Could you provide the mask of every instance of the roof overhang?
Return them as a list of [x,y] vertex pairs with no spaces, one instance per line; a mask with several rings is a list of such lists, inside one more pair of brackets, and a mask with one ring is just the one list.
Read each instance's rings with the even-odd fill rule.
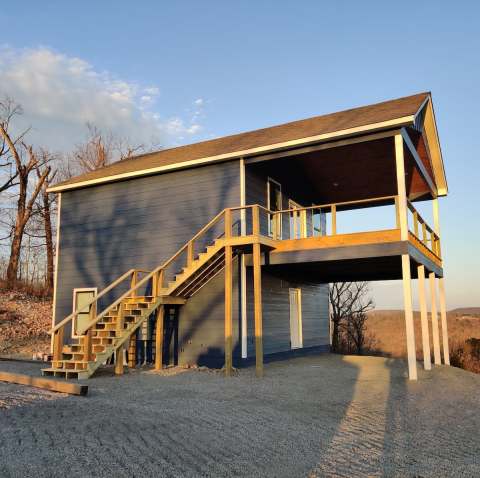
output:
[[448,193],[448,187],[441,148],[440,144],[431,95],[428,95],[427,99],[424,102],[415,116],[415,125],[424,135],[427,145],[428,152],[430,157],[435,183],[437,187],[438,196],[446,196]]
[[312,146],[341,144],[342,140],[349,140],[363,136],[371,135],[372,139],[376,134],[388,131],[397,130],[407,127],[413,128],[422,135],[425,143],[432,169],[434,182],[439,196],[447,195],[448,190],[443,161],[432,102],[430,93],[426,93],[420,105],[410,110],[412,114],[404,115],[394,118],[343,129],[333,130],[319,134],[268,144],[268,135],[264,144],[231,151],[222,154],[206,155],[189,160],[180,161],[149,167],[144,161],[143,168],[126,171],[106,172],[105,176],[81,179],[76,181],[60,183],[49,188],[47,192],[56,193],[140,177],[157,174],[243,158],[246,159],[261,155],[273,154],[288,150],[293,151]]
[[69,184],[54,186],[48,189],[48,192],[55,193],[92,186],[100,184],[118,181],[155,174],[200,166],[208,164],[253,156],[260,154],[279,151],[287,149],[335,140],[399,127],[412,125],[415,120],[415,115],[410,115],[390,120],[318,135],[244,150],[235,151],[230,153],[213,156],[152,168],[140,170]]

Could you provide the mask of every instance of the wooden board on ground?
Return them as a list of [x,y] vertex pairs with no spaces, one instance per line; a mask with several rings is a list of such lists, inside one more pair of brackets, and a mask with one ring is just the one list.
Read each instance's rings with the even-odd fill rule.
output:
[[44,389],[51,391],[84,396],[88,393],[88,385],[82,385],[46,378],[34,377],[27,375],[0,371],[0,381],[24,385]]

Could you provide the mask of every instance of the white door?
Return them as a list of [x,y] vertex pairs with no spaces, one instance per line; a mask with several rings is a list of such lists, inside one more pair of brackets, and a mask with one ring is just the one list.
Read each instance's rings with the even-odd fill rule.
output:
[[301,290],[297,288],[289,288],[290,306],[290,321],[291,343],[291,348],[293,349],[302,348],[303,346],[302,323],[301,310]]
[[82,312],[78,313],[73,323],[72,336],[75,337],[77,336],[77,330],[78,330],[88,324],[92,319],[92,313],[94,313],[95,303],[88,305],[97,294],[97,288],[83,288],[81,289],[74,289],[73,296],[73,312],[82,308]]

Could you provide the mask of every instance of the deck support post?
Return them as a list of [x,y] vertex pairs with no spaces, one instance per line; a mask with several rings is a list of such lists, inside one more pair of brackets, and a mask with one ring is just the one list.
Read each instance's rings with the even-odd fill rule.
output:
[[429,334],[428,317],[426,297],[425,276],[425,265],[418,265],[417,268],[418,274],[419,296],[421,319],[422,343],[424,366],[425,370],[431,370],[431,360],[430,343]]
[[161,305],[157,308],[156,315],[156,324],[155,347],[155,370],[161,370],[163,367],[163,350],[164,328],[164,324],[165,306]]
[[405,321],[406,329],[406,334],[407,352],[409,376],[409,380],[417,380],[416,350],[415,345],[415,339],[413,315],[411,279],[410,258],[409,254],[402,254],[402,261],[403,288],[404,296]]
[[115,374],[118,375],[122,375],[124,372],[124,344],[123,344],[116,350],[115,361]]
[[[412,301],[410,258],[409,254],[402,254],[402,270],[405,314],[406,336],[408,364],[409,376],[410,380],[417,380],[417,375],[415,341]],[[398,215],[402,241],[408,241],[408,224],[407,195],[405,177],[405,168],[403,138],[401,134],[397,134],[394,138],[398,201]]]
[[232,316],[232,246],[226,246],[225,249],[225,331],[225,374],[228,378],[232,375],[233,365],[233,352],[232,333],[233,329]]
[[439,336],[439,329],[437,308],[436,293],[435,273],[431,272],[429,275],[429,280],[431,296],[431,310],[432,332],[433,339],[434,361],[434,365],[441,365],[440,343]]
[[256,366],[256,377],[263,377],[263,335],[262,312],[262,301],[261,278],[261,248],[260,243],[256,242],[253,245],[253,265],[254,287],[254,311],[255,333],[255,344]]
[[444,365],[450,365],[449,351],[448,332],[447,320],[446,307],[446,302],[445,291],[444,278],[442,277],[438,279],[439,285],[440,307],[442,330],[443,353]]

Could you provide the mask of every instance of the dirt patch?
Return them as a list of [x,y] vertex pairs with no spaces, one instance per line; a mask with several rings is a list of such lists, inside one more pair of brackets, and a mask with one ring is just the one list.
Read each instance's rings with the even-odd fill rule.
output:
[[41,299],[21,293],[2,291],[0,293],[0,355],[12,357],[25,358],[31,359],[34,354],[48,353],[50,349],[50,338],[48,331],[51,326],[52,314],[52,307],[51,300]]

